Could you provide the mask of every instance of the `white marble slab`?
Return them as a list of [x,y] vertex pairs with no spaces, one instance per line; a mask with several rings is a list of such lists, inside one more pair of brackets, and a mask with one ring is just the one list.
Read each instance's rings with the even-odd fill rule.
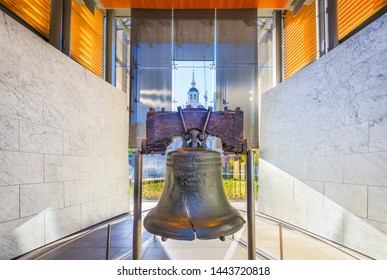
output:
[[70,156],[54,155],[45,155],[44,167],[45,175],[45,182],[50,182],[70,180],[78,180],[80,176],[79,168],[80,164],[79,157]]
[[14,152],[0,151],[0,186],[5,185],[23,184],[43,182],[43,155],[38,154]]
[[387,186],[384,187],[370,186],[368,188],[368,218],[374,220],[384,223],[387,223]]
[[[118,215],[127,211],[128,190],[126,181],[128,172],[127,147],[128,126],[127,95],[102,80],[0,11],[0,159],[0,181],[1,195],[7,194],[8,199],[4,202],[0,197],[0,248],[0,258],[11,258],[77,231],[81,228],[81,203],[83,208],[82,225],[91,225],[113,215]],[[105,189],[95,195],[94,180],[105,179],[112,182],[111,188]],[[20,194],[15,195],[13,187],[19,188],[18,184],[22,190]],[[13,223],[2,220],[6,215],[8,219],[16,219]],[[109,197],[109,209],[105,206]],[[96,196],[102,200],[94,201]],[[16,236],[14,230],[19,231]]]
[[370,90],[362,91],[356,94],[348,96],[348,98],[346,101],[345,116],[345,120],[346,124],[351,124],[371,120],[387,116],[386,107],[387,109],[387,95],[386,88],[384,84],[372,86]]
[[65,207],[79,204],[94,200],[95,199],[94,190],[94,184],[93,180],[78,180],[74,181],[65,181],[64,183],[64,187]]
[[26,122],[20,120],[20,150],[26,152],[42,153],[57,154],[63,154],[63,133],[61,130],[49,127]]
[[[6,83],[10,84],[14,86],[18,86],[19,84],[19,59],[15,53],[1,46],[0,45],[0,50],[2,54],[1,56],[0,54],[0,82],[2,83]],[[16,57],[12,61],[9,57]]]
[[387,50],[385,49],[370,58],[370,84],[373,85],[378,85],[378,84],[382,85],[386,85],[387,81]]
[[32,91],[41,94],[48,90],[43,87],[42,82],[42,76],[41,76],[43,64],[43,46],[44,42],[40,38],[30,43],[31,45],[24,50],[22,55],[20,55],[19,68],[19,84],[21,88],[27,92],[31,92]]
[[126,213],[130,211],[130,202],[131,200],[129,192],[126,192],[126,193],[118,195],[113,196],[106,199],[106,212],[107,218],[110,218],[115,217],[122,214],[122,213]]
[[323,157],[319,157],[313,158],[308,160],[308,180],[314,181],[333,182],[343,182],[343,173],[344,163],[343,156],[325,156]]
[[343,245],[358,251],[361,252],[366,252],[368,256],[378,259],[382,259],[383,260],[387,259],[387,235],[381,231],[372,224],[367,222],[367,220],[362,219],[350,213],[346,213],[343,217]]
[[49,243],[58,239],[66,236],[70,234],[78,231],[81,229],[80,216],[81,211],[80,210],[80,205],[72,206],[55,210],[49,211],[45,213],[45,225],[44,229],[45,235],[45,242]]
[[18,151],[19,149],[19,125],[18,120],[1,116],[0,117],[0,132],[1,130],[0,139],[0,150],[14,151]]
[[303,228],[305,228],[307,224],[307,205],[304,203],[296,203],[293,201],[285,199],[283,199],[282,202],[281,209],[282,207],[282,212],[281,219],[282,219],[296,226]]
[[346,97],[347,96],[352,96],[369,89],[370,87],[370,78],[369,74],[370,68],[370,60],[362,60],[356,66],[351,67],[350,71],[340,71],[338,78],[338,86],[335,91],[342,96]]
[[64,131],[63,134],[63,141],[64,153],[65,155],[80,156],[92,156],[94,151],[93,144],[93,138],[90,136],[86,135],[83,133]]
[[323,207],[323,184],[322,182],[314,181],[303,181],[295,180],[294,183],[294,201],[299,205],[312,205],[318,207]]
[[339,183],[324,183],[324,208],[330,208],[335,209],[338,205],[340,208],[336,210],[344,209],[360,217],[367,218],[368,195],[367,186],[365,185],[337,184]]
[[106,174],[105,173],[105,159],[102,157],[80,157],[80,179],[88,179],[101,178],[105,178]]
[[4,186],[0,187],[0,223],[12,220],[18,219],[19,217],[19,187],[18,185],[14,185],[12,186]]
[[17,87],[6,84],[0,82],[0,109],[1,115],[6,116],[13,118],[24,120],[35,123],[43,123],[43,112],[42,99],[41,95],[35,94],[28,92],[24,92]]
[[57,103],[45,100],[44,105],[44,124],[51,127],[59,128],[73,131],[78,132],[79,130],[79,109],[76,107],[72,107]]
[[381,118],[373,120],[369,122],[369,151],[372,152],[382,151],[386,152],[387,150],[387,117],[381,117]]
[[56,182],[52,183],[33,184],[25,185],[20,185],[20,211],[21,217],[29,216],[56,209],[64,207],[64,191],[63,182]]
[[387,30],[386,26],[387,22],[387,18],[386,13],[354,35],[348,40],[342,44],[345,49],[342,53],[345,53],[346,59],[346,66],[348,71],[352,69],[352,66],[357,64],[360,61],[365,60],[373,56],[374,54],[386,49],[387,41]]
[[355,184],[361,184],[381,186],[387,186],[387,152],[379,152],[375,153],[360,154],[346,155],[344,157],[344,183]]
[[306,229],[321,236],[325,237],[333,241],[341,244],[343,239],[342,230],[342,225],[343,215],[342,211],[339,211],[317,207],[309,206],[307,210],[307,225]]
[[7,222],[1,224],[0,229],[0,260],[12,259],[22,254],[30,251],[36,248],[43,246],[45,241],[44,236],[44,215],[36,215],[11,221]]
[[101,200],[92,201],[85,203],[84,202],[81,206],[81,224],[82,228],[84,228],[98,223],[107,219],[107,207],[106,200],[104,199],[99,199]]
[[342,126],[341,127],[325,131],[324,150],[324,155],[336,155],[354,153],[363,153],[368,152],[369,138],[369,126],[367,121],[362,123],[357,123],[352,125]]
[[95,198],[96,200],[100,200],[105,198],[110,197],[114,195],[114,189],[115,183],[113,179],[111,178],[105,178],[101,179],[95,179],[94,182],[94,192]]

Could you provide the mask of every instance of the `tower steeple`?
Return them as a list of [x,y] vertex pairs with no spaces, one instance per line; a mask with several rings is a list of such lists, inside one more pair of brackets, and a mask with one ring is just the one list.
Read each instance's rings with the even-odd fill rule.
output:
[[196,84],[194,76],[194,70],[193,68],[192,79],[192,83],[191,84],[194,89],[196,86]]
[[199,96],[200,92],[197,90],[196,85],[194,73],[194,69],[192,75],[192,80],[191,87],[187,93],[188,97],[186,104],[194,108],[201,105],[199,101]]

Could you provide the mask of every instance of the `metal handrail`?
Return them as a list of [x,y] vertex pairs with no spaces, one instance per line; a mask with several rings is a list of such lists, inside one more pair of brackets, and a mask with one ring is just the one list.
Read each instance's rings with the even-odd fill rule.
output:
[[[75,237],[74,237],[67,241],[63,241],[63,239],[58,241],[57,242],[62,242],[64,242],[59,245],[51,249],[46,251],[43,253],[33,257],[34,261],[40,259],[49,254],[73,242],[94,232],[104,228],[121,222],[129,219],[129,217],[125,217],[104,224],[93,228],[81,233]],[[110,234],[108,234],[109,238],[110,241],[110,239]],[[56,242],[54,242],[51,244],[55,244]],[[109,246],[110,244],[110,242],[109,241]]]
[[[284,249],[283,246],[283,227],[300,232],[308,236],[316,239],[352,257],[358,260],[359,260],[359,258],[340,248],[331,244],[332,241],[327,242],[324,238],[307,231],[303,229],[293,225],[266,215],[264,216],[258,213],[255,213],[255,216],[278,224],[279,228],[280,256],[280,260],[283,260]],[[242,243],[247,242],[241,238],[239,239],[241,240],[237,240],[238,242]],[[363,254],[359,252],[355,252],[366,257],[372,259],[372,258]],[[241,212],[246,213],[246,210],[240,209],[236,209]],[[272,259],[276,259],[275,258],[265,253],[263,254],[265,255],[272,258]],[[344,248],[351,249],[344,246],[340,245],[340,246]],[[236,240],[234,237],[233,238]]]
[[[257,248],[256,247],[255,253],[261,257],[266,260],[273,260],[276,259],[272,256],[261,250]],[[247,242],[241,238],[237,238],[233,235],[231,239],[236,242],[240,245],[244,247],[245,248],[247,248]]]
[[[112,225],[122,222],[129,219],[132,214],[132,212],[127,212],[130,216],[126,216],[122,218],[101,225],[88,230],[69,240],[64,242],[57,246],[41,254],[34,257],[33,259],[37,260],[42,258],[47,255],[75,241],[92,233],[101,229],[107,228],[106,260],[110,260],[110,247],[111,243],[110,241],[111,235]],[[268,216],[263,216],[257,213],[254,216],[277,223],[279,227],[280,237],[280,259],[283,260],[283,243],[282,228],[286,227],[290,229],[298,231],[316,239],[329,245],[356,259],[358,259],[357,257],[345,251],[340,248],[333,245],[323,239],[313,235],[306,231],[298,228],[297,227]],[[256,254],[265,259],[270,260],[276,259],[274,257],[261,250],[257,248],[255,249]],[[247,241],[240,238],[236,238],[234,235],[230,238],[239,244],[238,245],[242,246],[247,248]],[[142,211],[142,215],[151,210],[149,209]],[[241,209],[236,209],[241,212],[246,213],[246,211]],[[132,253],[130,252],[123,257],[130,255]],[[369,258],[371,257],[365,256]]]

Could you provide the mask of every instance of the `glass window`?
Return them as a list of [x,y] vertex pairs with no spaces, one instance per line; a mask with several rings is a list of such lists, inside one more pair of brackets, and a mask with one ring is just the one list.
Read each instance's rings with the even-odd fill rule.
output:
[[386,0],[361,0],[363,1],[355,0],[337,0],[338,18],[338,36],[339,40],[343,39],[347,35],[386,5]]
[[130,18],[116,18],[116,87],[124,92],[129,93],[130,91],[130,83],[131,79],[130,78]]
[[216,90],[217,106],[223,109],[223,105],[233,109],[240,107],[244,112],[244,135],[250,148],[258,147],[258,103],[257,80],[257,9],[247,9],[243,10],[217,10],[216,21]]
[[141,147],[141,140],[146,138],[145,130],[146,120],[146,115],[150,107],[160,110],[164,107],[167,110],[171,110],[172,98],[172,10],[131,9],[131,76],[130,110],[129,145],[132,149]]
[[[258,107],[257,74],[257,9],[229,10],[216,10],[216,18],[214,10],[152,10],[132,9],[131,26],[131,95],[130,106],[131,110],[130,127],[130,147],[140,147],[141,140],[145,138],[145,128],[146,114],[150,106],[159,111],[162,107],[169,111],[177,105],[177,97],[172,90],[180,80],[172,81],[173,67],[184,61],[193,61],[200,64],[204,63],[204,70],[210,65],[214,68],[216,91],[207,93],[207,89],[198,91],[204,94],[200,96],[191,93],[189,97],[205,106],[206,102],[215,102],[210,105],[215,109],[227,106],[231,109],[239,107],[245,112],[244,133],[250,147],[258,147]],[[187,78],[192,76],[192,65],[190,68]],[[184,89],[185,99],[187,99],[187,89]],[[200,84],[197,78],[196,83]]]
[[84,4],[79,4],[76,0],[72,0],[71,30],[71,57],[85,67],[100,77],[102,77],[103,59],[103,38],[104,28],[103,24],[104,20],[102,10],[95,10],[93,15]]
[[49,36],[50,20],[51,0],[26,0],[22,1],[18,0],[1,0],[0,3],[1,3],[18,16],[34,29],[44,36],[46,38],[50,37]]
[[304,5],[294,17],[292,10],[287,10],[284,19],[284,49],[285,71],[285,79],[287,79],[311,62],[316,59],[317,55],[316,36],[316,12],[315,3],[309,5]]
[[274,58],[275,48],[274,36],[273,32],[275,32],[274,27],[273,19],[270,17],[266,18],[258,18],[258,92],[261,94],[270,89],[275,85],[275,73],[276,67]]

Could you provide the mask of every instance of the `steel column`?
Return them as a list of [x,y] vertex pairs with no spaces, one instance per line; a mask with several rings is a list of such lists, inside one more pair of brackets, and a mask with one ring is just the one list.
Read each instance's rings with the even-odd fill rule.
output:
[[141,260],[141,247],[142,225],[142,165],[143,167],[142,160],[142,154],[138,149],[135,153],[135,162],[134,185],[134,199],[133,222],[133,253],[132,260]]
[[255,226],[255,199],[254,176],[254,151],[250,150],[247,153],[247,227],[247,231],[248,230],[247,234],[248,250],[248,260],[256,260],[256,249]]
[[326,28],[328,31],[327,50],[329,51],[336,47],[339,43],[338,38],[338,31],[337,10],[337,0],[326,0]]
[[69,56],[70,56],[70,48],[71,26],[71,0],[58,0],[56,1],[51,1],[50,29],[49,39],[49,43],[62,52]]
[[70,51],[71,39],[71,21],[72,5],[72,1],[70,0],[63,0],[63,15],[62,32],[63,36],[62,37],[62,52],[66,55],[70,57],[71,55]]
[[337,13],[337,0],[316,0],[316,19],[317,25],[316,29],[317,33],[317,52],[319,58],[334,48],[339,45],[338,38]]
[[282,45],[283,38],[282,17],[282,11],[277,10],[273,12],[273,17],[275,29],[275,63],[276,67],[275,71],[276,83],[277,84],[281,83],[284,79],[283,80],[284,75],[283,66],[283,43]]
[[115,15],[115,11],[110,9],[106,11],[106,50],[105,59],[106,63],[105,80],[114,86],[116,85],[116,66],[115,68],[116,62],[116,36]]
[[62,35],[63,13],[63,0],[59,0],[55,1],[51,1],[50,20],[49,41],[50,44],[59,50],[62,51],[62,39],[63,33]]

